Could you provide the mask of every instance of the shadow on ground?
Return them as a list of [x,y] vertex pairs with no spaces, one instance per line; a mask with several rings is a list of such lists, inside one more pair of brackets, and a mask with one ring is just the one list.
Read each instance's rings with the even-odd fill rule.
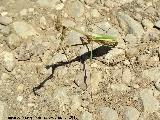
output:
[[[91,51],[87,52],[79,56],[78,56],[75,58],[69,61],[61,61],[55,64],[49,65],[46,66],[46,69],[52,68],[52,72],[50,76],[49,76],[38,85],[35,87],[33,87],[33,90],[34,94],[39,96],[40,95],[36,92],[43,87],[46,82],[52,78],[53,78],[54,73],[55,69],[61,66],[64,66],[72,63],[76,61],[81,62],[84,66],[83,65],[83,70],[85,69],[85,65],[84,62],[88,59],[90,59],[90,56],[91,52],[89,52]],[[108,53],[111,49],[111,47],[105,46],[101,46],[97,48],[92,51],[93,56],[92,54],[93,59],[97,59],[96,58],[104,55]],[[84,79],[86,79],[86,76],[84,76]]]

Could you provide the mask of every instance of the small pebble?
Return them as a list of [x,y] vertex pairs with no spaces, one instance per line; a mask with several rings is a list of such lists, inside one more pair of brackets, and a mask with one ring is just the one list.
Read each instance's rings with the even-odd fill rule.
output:
[[47,24],[46,18],[43,16],[40,18],[40,24],[42,29],[45,29],[46,24]]
[[98,91],[99,87],[99,83],[103,81],[102,77],[102,73],[103,72],[99,71],[96,70],[92,72],[91,76],[91,80],[92,92],[95,93]]
[[144,33],[144,30],[141,24],[133,19],[133,18],[129,16],[129,15],[122,12],[119,12],[119,14],[117,16],[119,23],[122,29],[124,29],[125,32],[130,34],[134,34],[136,37],[140,39]]
[[118,113],[114,110],[108,107],[101,107],[100,110],[100,114],[101,120],[119,120],[118,117]]
[[125,42],[126,42],[131,45],[133,46],[134,45],[137,43],[137,39],[136,36],[135,36],[132,34],[127,34],[125,38]]
[[15,59],[13,54],[9,52],[4,52],[3,54],[4,60],[3,58],[4,62],[3,60],[4,63],[3,64],[5,68],[9,71],[12,71],[14,69],[15,65]]
[[11,34],[8,36],[7,43],[11,50],[12,48],[12,50],[18,47],[19,45],[20,47],[21,42],[20,38],[15,34],[13,34],[15,33]]
[[71,107],[72,111],[78,110],[81,106],[82,101],[81,100],[79,96],[77,95],[73,95],[75,96],[71,96],[70,98],[72,102],[71,103]]
[[23,92],[24,88],[24,84],[19,84],[17,88],[17,90],[19,93]]
[[87,5],[91,5],[95,3],[96,0],[85,0],[85,2]]
[[21,102],[23,100],[23,96],[18,96],[17,99],[17,101]]
[[87,111],[84,111],[83,113],[82,111],[81,118],[80,120],[92,120],[92,114]]
[[34,12],[34,8],[29,8],[28,11],[30,12]]
[[105,54],[105,60],[107,63],[111,63],[115,64],[121,61],[125,60],[125,51],[123,49],[119,49],[115,48],[110,51],[109,52],[106,56]]
[[91,65],[92,68],[97,68],[98,64],[97,66],[97,63],[94,63],[92,64]]
[[159,92],[160,90],[160,79],[159,79],[155,82],[155,86]]
[[124,113],[124,120],[138,120],[140,113],[136,108],[129,106],[127,106]]
[[27,9],[22,9],[24,10],[20,11],[20,15],[22,16],[26,16],[27,14]]
[[7,12],[3,12],[2,11],[1,16],[5,16],[9,13]]
[[84,74],[85,76],[84,72],[77,72],[75,76],[75,78],[74,83],[78,86],[83,90],[86,90],[87,86],[84,81],[83,78],[84,80]]
[[154,24],[148,19],[143,19],[142,21],[142,25],[147,28],[153,28]]
[[64,6],[64,5],[65,4],[61,3],[55,6],[56,11],[57,10],[62,10]]
[[0,16],[0,24],[4,25],[8,25],[8,24],[12,23],[12,18],[10,17]]
[[153,95],[153,91],[149,89],[143,89],[140,93],[141,98],[144,109],[144,112],[147,113],[151,113],[156,112],[159,108],[159,102]]
[[8,109],[7,104],[4,102],[0,101],[0,120],[8,120],[5,118],[8,118],[8,112],[7,114]]
[[80,17],[84,14],[85,10],[83,3],[79,2],[81,1],[73,0],[75,1],[71,1],[67,4],[68,6],[67,5],[68,10],[67,10],[70,17],[76,17],[74,18]]
[[160,20],[156,22],[155,25],[157,28],[160,28]]
[[1,32],[4,36],[8,36],[10,33],[10,27],[8,26],[2,26],[0,23],[0,34]]
[[97,9],[93,9],[91,12],[92,16],[96,18],[97,18],[101,15],[100,14]]
[[110,87],[113,91],[118,91],[123,92],[130,91],[130,87],[126,86],[128,85],[122,84],[111,84]]
[[129,84],[132,78],[132,75],[130,69],[126,68],[127,69],[124,69],[122,77],[122,79],[124,82],[125,83]]
[[1,78],[1,80],[6,81],[8,79],[10,79],[10,75],[6,73],[2,73]]
[[13,27],[17,34],[23,38],[26,38],[30,36],[37,35],[37,33],[35,29],[29,24],[23,21],[18,21],[13,23]]

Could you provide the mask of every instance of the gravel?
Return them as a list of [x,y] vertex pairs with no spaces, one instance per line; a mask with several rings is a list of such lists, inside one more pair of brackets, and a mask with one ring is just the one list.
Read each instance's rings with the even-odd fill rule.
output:
[[[30,116],[34,119],[34,116],[45,117],[51,116],[57,120],[59,116],[63,119],[70,119],[71,115],[80,120],[158,120],[160,117],[159,113],[160,89],[160,59],[160,40],[159,9],[159,2],[156,0],[120,0],[65,0],[8,0],[10,1],[0,0],[0,89],[0,120],[8,119],[6,114],[17,116]],[[87,33],[111,35],[118,41],[118,45],[110,48],[106,45],[100,44],[93,40],[93,52],[96,51],[92,60],[89,59],[89,50],[92,44],[87,44],[88,48],[84,45],[75,45],[83,43],[80,38],[85,38],[84,41],[87,42],[86,36],[68,28],[70,26]],[[65,61],[65,65],[60,64],[61,61]],[[82,58],[76,61],[75,58]],[[51,66],[47,70],[46,66]],[[34,89],[38,94],[34,94]],[[107,41],[111,41],[109,38]]]

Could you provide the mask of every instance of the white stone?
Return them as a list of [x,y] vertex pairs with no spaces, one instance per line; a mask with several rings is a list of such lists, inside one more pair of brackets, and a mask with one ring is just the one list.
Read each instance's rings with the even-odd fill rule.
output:
[[98,86],[101,81],[102,83],[103,78],[102,80],[102,72],[100,71],[93,71],[91,75],[91,88],[93,93],[96,93],[98,91],[99,87],[100,86]]
[[64,5],[65,4],[61,3],[55,6],[56,11],[57,10],[62,10],[64,6]]
[[22,16],[26,16],[27,14],[27,9],[24,9],[20,11],[20,15]]
[[97,16],[97,19],[100,15],[99,11],[97,9],[93,9],[91,12],[92,16],[96,18]]
[[40,24],[42,28],[45,28],[43,27],[47,25],[47,21],[45,17],[43,15],[40,19]]
[[140,113],[136,108],[129,106],[127,106],[124,113],[124,120],[138,120]]
[[13,33],[14,34],[10,34],[8,37],[7,41],[8,45],[10,48],[10,49],[14,49],[20,46],[21,42],[21,41],[18,35],[17,35]]
[[15,65],[15,59],[13,54],[9,52],[3,52],[3,64],[5,68],[9,71],[12,71],[14,69]]
[[109,52],[105,57],[106,62],[109,63],[116,63],[124,60],[125,58],[125,51],[123,49],[119,49],[115,48]]
[[29,8],[28,11],[30,12],[34,12],[34,8]]
[[85,111],[81,113],[81,119],[79,120],[94,120],[92,118],[92,114],[87,111]]
[[160,28],[160,20],[156,22],[155,25],[156,27]]
[[37,3],[42,7],[46,7],[53,8],[54,9],[56,5],[56,4],[60,2],[60,0],[38,0]]
[[124,69],[122,77],[122,79],[124,82],[125,83],[129,84],[132,78],[132,75],[130,69],[126,68],[127,69]]
[[143,26],[145,26],[147,28],[153,28],[154,24],[148,19],[143,19],[142,22]]
[[119,120],[118,117],[118,113],[114,110],[108,107],[101,107],[100,110],[100,116],[101,120]]
[[159,108],[159,102],[153,95],[153,91],[149,89],[143,89],[140,93],[141,98],[144,108],[144,112],[147,113],[151,113],[156,112]]
[[81,102],[82,102],[79,96],[77,95],[72,96],[70,97],[71,101],[71,109],[74,113],[75,110],[79,110],[79,109],[81,106]]
[[91,66],[93,68],[97,68],[98,64],[97,66],[97,63],[92,63]]
[[17,101],[21,102],[23,100],[23,96],[18,96],[17,99]]
[[119,13],[117,17],[119,21],[121,28],[124,29],[125,32],[128,33],[133,34],[138,38],[140,39],[144,33],[144,30],[142,26],[139,22],[136,21],[128,15],[124,13],[120,12]]
[[12,23],[12,18],[10,17],[0,16],[0,24],[7,25],[11,23]]
[[8,118],[7,114],[7,110],[6,105],[4,102],[0,101],[0,120],[8,120],[5,118]]
[[158,91],[160,91],[160,79],[158,79],[155,83],[155,85]]
[[123,92],[130,91],[130,87],[129,87],[124,84],[111,84],[109,87],[114,91],[119,91]]
[[85,2],[87,5],[91,5],[95,3],[96,0],[85,0]]
[[144,70],[142,74],[142,77],[148,79],[149,77],[151,81],[157,81],[160,77],[160,67],[152,67],[154,68]]
[[58,100],[59,104],[59,109],[60,107],[61,111],[65,111],[66,109],[65,105],[69,105],[70,104],[69,97],[67,94],[68,90],[68,88],[66,87],[62,87],[60,88],[56,88],[54,91],[54,96],[53,94],[54,98],[54,99]]
[[2,14],[0,15],[5,16],[9,13],[5,11],[5,12],[0,13]]
[[72,17],[80,17],[84,14],[85,10],[84,12],[84,6],[80,1],[74,0],[75,1],[71,1],[67,4],[68,6],[67,5],[68,10],[67,10],[69,15]]
[[17,21],[19,22],[14,22],[13,25],[13,27],[16,32],[20,37],[25,38],[29,37],[30,36],[37,35],[37,33],[35,29],[29,24],[25,22],[21,21]]

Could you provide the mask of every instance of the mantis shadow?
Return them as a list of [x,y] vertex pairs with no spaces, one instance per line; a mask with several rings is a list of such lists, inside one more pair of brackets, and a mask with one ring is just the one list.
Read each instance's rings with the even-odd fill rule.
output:
[[[46,69],[52,68],[52,72],[50,76],[49,76],[38,85],[35,87],[33,87],[33,91],[34,95],[38,95],[38,96],[40,95],[36,92],[43,87],[46,82],[52,78],[53,78],[54,73],[55,69],[61,66],[64,66],[72,63],[76,61],[81,62],[84,66],[83,65],[83,70],[85,69],[85,65],[84,62],[88,59],[90,59],[90,56],[91,52],[89,52],[91,51],[87,52],[79,56],[78,56],[75,58],[69,61],[61,61],[55,64],[50,65],[46,65]],[[111,47],[107,46],[101,46],[97,48],[92,51],[92,55],[93,59],[97,59],[96,58],[104,55],[108,53],[111,49]],[[85,75],[84,78],[85,79],[88,77]]]

